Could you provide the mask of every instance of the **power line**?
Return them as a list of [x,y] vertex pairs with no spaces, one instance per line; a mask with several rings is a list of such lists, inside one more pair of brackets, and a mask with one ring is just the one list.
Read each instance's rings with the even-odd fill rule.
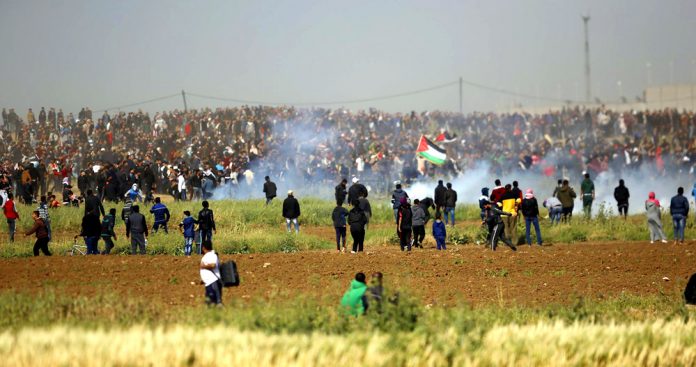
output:
[[136,106],[150,103],[175,97],[181,96],[180,92],[175,94],[169,95],[155,98],[147,100],[124,105],[101,109],[97,110],[94,110],[94,112],[102,112],[110,110],[120,110],[124,108]]
[[314,102],[273,102],[232,98],[219,97],[187,92],[187,94],[193,96],[201,98],[247,104],[270,105],[327,105],[350,104],[369,102],[396,98],[419,94],[452,86],[459,83],[459,81],[454,81],[426,88],[405,92],[368,98],[348,100]]

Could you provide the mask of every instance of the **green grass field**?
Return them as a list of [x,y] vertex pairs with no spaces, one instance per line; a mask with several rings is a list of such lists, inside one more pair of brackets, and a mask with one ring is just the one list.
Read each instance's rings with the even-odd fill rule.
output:
[[[331,217],[334,204],[329,201],[316,199],[302,199],[301,236],[287,235],[281,212],[281,201],[276,200],[267,208],[262,200],[234,201],[214,201],[211,206],[215,213],[218,230],[213,242],[219,252],[227,254],[265,252],[292,252],[304,250],[331,249],[335,246]],[[547,220],[542,220],[542,234],[545,243],[578,243],[596,241],[647,241],[649,237],[644,215],[634,215],[625,220],[613,216],[605,210],[600,210],[600,214],[589,221],[576,216],[571,223],[551,227]],[[190,210],[195,216],[201,207],[199,202],[180,202],[167,204],[172,214],[169,234],[160,233],[149,236],[148,253],[155,254],[183,255],[183,239],[176,229],[183,216],[183,210]],[[73,235],[79,234],[81,219],[85,209],[64,207],[51,210],[51,223],[55,236],[49,248],[57,254],[61,254],[71,247]],[[455,230],[448,229],[449,243],[455,245],[472,245],[483,242],[485,232],[479,224],[479,209],[473,205],[459,205],[456,212],[458,224]],[[398,243],[392,222],[393,216],[391,208],[386,202],[373,203],[373,217],[366,235],[366,248]],[[30,256],[34,238],[24,237],[23,232],[31,227],[31,207],[19,205],[21,220],[16,224],[19,232],[13,245],[0,245],[0,257]],[[121,205],[112,205],[107,203],[104,209],[117,208],[116,232],[119,236],[114,253],[129,253],[130,247],[125,238],[125,225],[120,219]],[[696,229],[690,219],[687,224],[686,238],[696,238]],[[663,216],[664,231],[671,237],[672,226],[667,214]],[[522,237],[524,233],[524,220],[519,218],[518,234]],[[153,218],[148,211],[150,207],[142,207],[145,214],[151,226]]]

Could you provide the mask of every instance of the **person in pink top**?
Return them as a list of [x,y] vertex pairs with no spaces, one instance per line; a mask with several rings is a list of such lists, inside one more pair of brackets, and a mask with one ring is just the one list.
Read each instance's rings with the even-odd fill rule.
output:
[[661,208],[659,200],[655,199],[655,193],[650,191],[648,200],[646,200],[645,205],[649,231],[650,231],[650,244],[654,243],[654,241],[659,240],[663,243],[667,243],[667,239],[665,235],[662,227],[661,216]]

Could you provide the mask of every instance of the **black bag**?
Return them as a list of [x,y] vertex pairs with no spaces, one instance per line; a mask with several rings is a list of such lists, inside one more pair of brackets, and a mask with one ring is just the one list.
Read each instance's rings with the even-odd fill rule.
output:
[[237,268],[235,261],[229,261],[220,265],[221,281],[224,287],[228,287],[239,286],[240,282],[239,274]]
[[684,292],[684,296],[686,304],[696,305],[696,273],[692,274],[688,282]]

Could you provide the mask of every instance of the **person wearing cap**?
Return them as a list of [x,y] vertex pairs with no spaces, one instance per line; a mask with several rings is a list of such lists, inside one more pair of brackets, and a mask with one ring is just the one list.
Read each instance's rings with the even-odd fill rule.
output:
[[359,178],[353,176],[351,186],[348,190],[348,202],[352,205],[362,194],[362,197],[367,198],[368,194],[367,188],[361,184]]
[[289,189],[287,198],[283,201],[282,214],[285,219],[287,232],[290,233],[291,231],[291,224],[294,224],[296,234],[299,234],[299,225],[298,218],[301,214],[299,201],[294,197],[294,192]]
[[273,199],[277,196],[277,187],[275,183],[271,181],[270,177],[269,176],[265,176],[265,181],[263,187],[263,192],[265,195],[266,200],[265,204],[266,206],[270,204]]
[[408,199],[409,197],[407,193],[403,190],[400,182],[396,180],[395,185],[395,189],[392,194],[392,201],[391,199],[394,214],[395,222],[399,223],[399,208],[402,203],[402,199]]
[[539,210],[538,203],[535,197],[532,189],[527,189],[523,199],[521,203],[521,211],[525,219],[526,231],[526,238],[527,244],[531,246],[530,228],[532,224],[535,228],[537,243],[540,247],[542,244],[542,238],[538,218],[539,214]]

